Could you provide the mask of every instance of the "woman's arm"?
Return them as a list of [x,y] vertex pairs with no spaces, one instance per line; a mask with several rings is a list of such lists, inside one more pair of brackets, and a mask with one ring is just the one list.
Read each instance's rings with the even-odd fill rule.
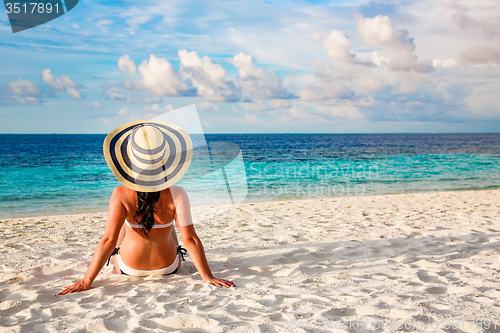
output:
[[209,283],[218,287],[235,287],[234,282],[226,280],[214,278],[212,274],[207,261],[202,243],[195,231],[192,220],[189,199],[186,191],[182,187],[176,186],[171,186],[171,192],[175,207],[174,217],[177,226],[180,232],[183,243],[191,258],[194,264],[201,276],[204,282]]
[[121,228],[126,217],[126,210],[122,203],[122,196],[120,186],[114,190],[110,200],[107,222],[103,235],[98,244],[91,262],[82,280],[70,286],[67,286],[59,295],[82,291],[90,289],[94,280],[106,262],[116,245]]

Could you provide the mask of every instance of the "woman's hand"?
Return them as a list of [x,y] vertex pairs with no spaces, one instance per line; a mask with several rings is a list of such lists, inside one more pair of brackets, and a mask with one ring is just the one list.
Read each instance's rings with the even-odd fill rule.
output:
[[207,283],[211,284],[220,288],[221,287],[225,287],[229,288],[232,287],[236,287],[234,283],[231,281],[216,278],[212,277],[205,281]]
[[59,295],[63,295],[71,293],[84,291],[90,289],[92,285],[91,283],[86,282],[83,280],[80,281],[70,286],[64,287],[65,289],[59,293]]

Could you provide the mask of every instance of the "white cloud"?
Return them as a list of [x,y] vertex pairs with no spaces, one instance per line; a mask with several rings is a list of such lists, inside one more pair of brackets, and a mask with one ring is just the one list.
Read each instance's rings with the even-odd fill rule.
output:
[[459,65],[459,61],[457,59],[451,58],[447,58],[449,59],[442,60],[434,59],[432,60],[433,66],[433,67],[437,69],[446,68],[451,68],[456,67]]
[[121,72],[128,75],[132,76],[136,74],[136,70],[137,68],[133,60],[130,59],[128,55],[124,55],[118,59],[118,66]]
[[[469,8],[460,8],[460,12],[452,15],[452,20],[456,25],[462,29],[479,29],[487,39],[500,39],[500,30],[498,24],[498,7],[496,2],[488,4],[488,1],[482,1],[482,3],[475,1],[468,6],[474,8],[473,12],[482,12],[482,17],[478,20],[473,18],[464,12],[471,12]],[[497,10],[492,9],[493,6]]]
[[81,94],[77,88],[79,86],[66,76],[62,76],[59,78],[55,78],[51,73],[51,69],[42,69],[42,78],[44,82],[48,84],[56,91],[65,91],[71,96],[75,98],[81,98]]
[[[13,100],[18,103],[23,104],[39,105],[40,103],[40,102],[39,98],[35,97],[28,96],[24,97],[21,97],[17,95],[12,96],[14,97],[8,97],[6,98],[12,101]],[[5,95],[4,98],[6,97]]]
[[178,53],[181,63],[181,73],[184,77],[189,78],[193,85],[197,90],[197,95],[211,101],[216,101],[235,100],[235,90],[227,87],[227,83],[232,86],[232,82],[225,81],[226,71],[221,65],[214,63],[208,56],[199,57],[196,52],[189,52],[186,50],[180,50]]
[[242,116],[244,116],[244,122],[247,123],[253,123],[258,122],[258,118],[256,114],[252,114],[246,113]]
[[121,116],[126,116],[127,114],[127,108],[123,108],[119,110],[118,115]]
[[296,106],[294,106],[289,109],[288,110],[292,118],[313,118],[314,116],[310,114],[303,108]]
[[389,17],[379,15],[374,18],[365,18],[359,14],[357,23],[358,29],[358,36],[365,44],[375,48],[382,48],[382,54],[377,54],[373,56],[377,59],[373,62],[379,65],[385,64],[392,70],[415,70],[421,72],[429,72],[434,69],[430,60],[426,61],[419,61],[414,52],[416,48],[413,42],[413,39],[409,37],[408,31],[404,30],[398,30],[393,26]]
[[29,81],[26,81],[19,78],[16,82],[12,81],[7,84],[7,85],[14,94],[26,96],[36,97],[40,96],[40,91],[38,85]]
[[323,36],[321,32],[314,32],[311,37],[313,41],[313,42],[318,43],[323,39]]
[[150,21],[151,19],[149,16],[145,15],[141,15],[135,16],[134,14],[134,16],[126,21],[130,28],[130,29],[135,30],[137,30],[138,29],[140,25],[144,24]]
[[412,39],[408,37],[408,32],[404,30],[396,30],[392,24],[389,17],[379,15],[374,18],[364,18],[363,16],[359,16],[357,21],[358,31],[358,37],[366,44],[373,47],[385,47],[394,50],[394,52],[412,53],[415,49]]
[[323,48],[327,51],[328,56],[333,60],[338,61],[350,61],[352,57],[349,53],[350,48],[351,50],[352,44],[345,34],[345,33],[340,31],[334,30],[328,36],[322,43]]
[[95,108],[102,108],[101,104],[97,101],[93,101],[92,103],[92,107]]
[[351,98],[354,96],[355,92],[351,89],[341,80],[335,80],[327,82],[322,82],[320,86],[312,85],[305,89],[300,92],[300,99],[304,101],[322,101],[332,99],[342,99]]
[[[240,102],[239,104],[243,110],[248,111],[272,111],[278,109],[290,108],[290,100],[286,99],[274,99],[272,100],[259,100]],[[238,114],[238,110],[232,106],[231,111]]]
[[500,90],[500,80],[488,80],[488,81],[476,86],[468,96],[464,100],[467,111],[471,117],[493,118],[500,119],[500,109],[498,101],[498,93]]
[[108,86],[106,93],[109,99],[114,100],[125,101],[126,99],[125,95],[121,93],[117,87],[112,86]]
[[109,19],[103,19],[105,20],[101,20],[96,23],[95,24],[96,27],[100,29],[102,33],[107,35],[110,32],[109,27],[111,25],[115,22],[114,21]]
[[357,90],[362,91],[379,91],[383,89],[384,89],[385,85],[386,85],[383,79],[379,77],[373,76],[360,76],[360,79],[356,81],[357,85]]
[[413,94],[417,92],[416,83],[423,83],[427,81],[425,77],[420,72],[412,70],[413,71],[401,72],[398,73],[401,79],[399,86],[394,89],[391,93],[394,94]]
[[127,81],[123,82],[124,87],[128,89],[142,91],[148,91],[158,96],[176,96],[193,94],[192,89],[190,86],[183,82],[178,72],[168,60],[162,58],[158,58],[151,53],[149,61],[144,59],[138,67],[141,79],[133,82]]
[[[283,79],[270,68],[257,67],[252,56],[241,53],[227,60],[239,69],[237,79],[226,79],[227,71],[220,65],[215,63],[207,56],[200,57],[196,52],[190,52],[181,49],[178,53],[180,61],[180,71],[176,70],[168,60],[151,55],[149,61],[145,60],[138,67],[141,78],[136,80],[122,82],[123,87],[129,90],[142,91],[147,91],[158,96],[198,96],[207,101],[226,102],[235,102],[240,101],[249,102],[254,100],[281,99],[295,98],[292,92],[284,87]],[[121,71],[128,74],[132,74],[135,67],[126,54],[119,59],[119,66]],[[108,88],[108,95],[117,96],[123,98],[117,91],[113,91]]]
[[218,106],[207,101],[204,101],[204,102],[196,104],[198,110],[203,111],[217,111],[219,110]]
[[174,109],[173,105],[171,104],[169,104],[165,106],[164,109],[165,111],[170,112],[168,111],[173,111]]
[[489,47],[477,47],[468,49],[462,53],[462,59],[466,62],[474,64],[486,64],[490,63],[495,64],[500,64],[500,49],[497,49]]
[[76,88],[72,87],[67,87],[66,90],[68,94],[74,98],[81,98],[81,94],[80,93]]
[[315,109],[316,113],[321,114],[329,118],[338,119],[345,119],[347,120],[360,119],[364,118],[363,114],[359,111],[359,107],[358,103],[354,103],[350,100],[340,100],[331,105],[325,105],[319,104],[315,105]]
[[295,98],[294,94],[283,86],[283,81],[271,68],[261,68],[256,66],[254,58],[250,55],[240,53],[232,58],[229,58],[228,61],[238,68],[238,80],[236,84],[240,88],[244,98],[253,99],[268,99],[273,98],[284,99]]
[[290,100],[277,99],[273,99],[275,100],[272,100],[271,105],[272,108],[289,108],[290,106]]

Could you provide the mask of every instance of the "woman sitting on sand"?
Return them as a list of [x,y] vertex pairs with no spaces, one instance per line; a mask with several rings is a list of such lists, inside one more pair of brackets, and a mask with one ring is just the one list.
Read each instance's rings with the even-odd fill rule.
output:
[[136,121],[122,126],[111,132],[104,141],[104,154],[107,162],[116,177],[124,186],[116,187],[110,199],[107,221],[103,236],[98,244],[91,262],[83,279],[63,290],[60,295],[88,290],[105,263],[113,256],[116,271],[126,275],[143,276],[155,274],[167,275],[177,273],[186,250],[179,246],[173,223],[174,219],[180,232],[182,240],[194,264],[204,281],[218,287],[235,287],[234,282],[213,277],[207,262],[202,244],[196,233],[192,222],[189,199],[185,190],[180,186],[171,186],[184,175],[190,164],[192,153],[192,143],[187,133],[181,128],[172,124],[158,121]]

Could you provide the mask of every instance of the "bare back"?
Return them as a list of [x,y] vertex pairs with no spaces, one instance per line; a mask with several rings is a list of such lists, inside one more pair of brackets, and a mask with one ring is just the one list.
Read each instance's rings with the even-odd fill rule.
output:
[[[147,238],[140,228],[133,228],[124,224],[123,226],[125,234],[120,247],[120,255],[123,261],[128,266],[140,270],[147,270],[160,269],[168,266],[174,262],[176,255],[176,250],[177,246],[176,241],[173,237],[173,225],[166,228],[154,228],[150,230]],[[174,220],[175,208],[170,189],[167,188],[161,192],[159,201],[154,208],[155,225],[168,224]],[[119,189],[121,202],[126,210],[126,220],[131,224],[138,224],[134,219],[134,215],[138,207],[137,192],[120,185]]]

